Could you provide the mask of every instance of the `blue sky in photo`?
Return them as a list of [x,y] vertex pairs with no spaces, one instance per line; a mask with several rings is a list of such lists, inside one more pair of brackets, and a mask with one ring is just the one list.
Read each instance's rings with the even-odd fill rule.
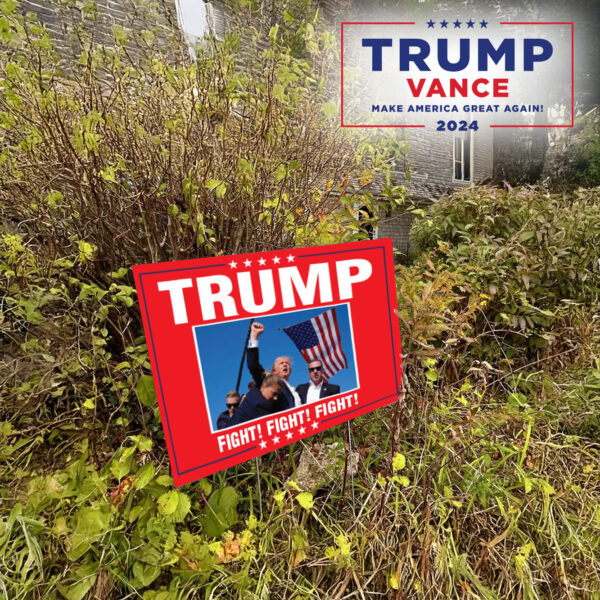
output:
[[[215,431],[218,414],[225,410],[225,398],[228,391],[235,389],[245,341],[251,319],[243,319],[224,323],[194,327],[195,335],[207,396],[212,426]],[[265,369],[270,369],[275,358],[282,355],[289,355],[293,361],[290,383],[295,386],[309,381],[306,363],[294,344],[282,329],[309,319],[331,308],[328,306],[315,309],[304,310],[269,316],[260,316],[254,319],[265,326],[265,331],[259,338],[260,361]],[[357,384],[349,316],[347,304],[335,306],[342,344],[342,348],[347,358],[348,368],[338,372],[330,381],[340,386],[342,392],[356,388]],[[245,358],[239,392],[243,394],[252,378],[248,370]]]

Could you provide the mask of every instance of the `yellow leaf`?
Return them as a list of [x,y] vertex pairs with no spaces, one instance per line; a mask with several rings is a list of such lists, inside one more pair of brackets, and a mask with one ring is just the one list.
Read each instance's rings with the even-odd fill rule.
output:
[[394,471],[398,471],[403,469],[406,465],[406,459],[404,455],[400,453],[396,453],[394,457],[393,456],[393,461],[392,466]]
[[309,510],[313,507],[314,503],[312,494],[308,492],[302,492],[295,498],[298,502],[304,509]]

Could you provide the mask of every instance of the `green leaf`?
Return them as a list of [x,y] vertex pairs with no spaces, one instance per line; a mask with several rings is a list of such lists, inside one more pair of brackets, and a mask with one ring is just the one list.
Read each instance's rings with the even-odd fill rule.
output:
[[191,507],[191,502],[189,498],[186,494],[181,492],[177,492],[178,496],[178,502],[175,510],[170,516],[169,520],[176,523],[180,523],[183,522],[190,511]]
[[141,403],[145,406],[149,408],[156,406],[157,400],[155,388],[153,382],[152,376],[143,374],[140,378],[136,386],[136,393]]
[[223,185],[223,182],[219,180],[215,179],[207,179],[205,185],[210,191],[214,190],[220,186]]
[[278,183],[284,179],[287,173],[287,169],[286,165],[282,164],[280,164],[275,171],[274,175],[275,177],[275,182]]
[[217,198],[222,198],[226,194],[227,188],[226,184],[222,181],[214,179],[207,179],[205,185],[209,190],[214,191]]
[[228,486],[215,490],[209,499],[204,516],[200,517],[200,522],[207,536],[212,537],[218,537],[238,521],[237,509],[237,505],[239,501],[239,497],[236,491],[233,487]]
[[133,567],[133,573],[136,578],[140,583],[142,587],[146,587],[150,585],[159,575],[161,570],[159,566],[155,565],[146,565],[136,560]]
[[248,180],[253,181],[255,176],[254,167],[251,162],[244,158],[240,157],[237,164],[238,170],[238,174],[239,176]]
[[208,479],[204,478],[198,481],[198,486],[199,484],[201,491],[206,495],[204,496],[209,496],[212,491],[212,485],[211,483]]
[[105,169],[100,171],[100,174],[103,180],[110,182],[116,182],[115,175],[115,168],[109,165]]
[[66,600],[83,600],[90,590],[94,585],[96,581],[98,568],[98,562],[85,564],[74,571],[73,576],[75,580],[69,585],[60,585],[59,590]]
[[70,548],[67,555],[70,560],[77,560],[88,551],[92,544],[100,539],[109,529],[111,515],[107,506],[99,506],[95,507],[86,507],[79,509],[74,520],[76,521],[73,533],[70,538]]
[[268,36],[269,41],[271,45],[274,45],[277,39],[278,31],[279,27],[276,23],[270,30]]
[[434,369],[428,369],[425,373],[426,378],[431,381],[434,382],[438,380],[438,372]]
[[13,13],[18,3],[13,0],[3,0],[0,4],[0,10],[2,14],[7,15]]
[[84,408],[92,410],[95,408],[95,402],[93,398],[87,398],[82,405]]
[[85,507],[80,509],[77,515],[77,520],[76,531],[92,537],[102,534],[108,530],[110,519],[110,513],[107,506],[101,506],[97,507]]
[[159,475],[161,476],[157,477],[156,481],[159,485],[167,487],[173,486],[174,483],[172,477],[168,475]]
[[92,260],[97,249],[94,245],[84,241],[79,240],[78,243],[79,252],[80,260],[84,262]]
[[222,183],[220,186],[215,189],[215,195],[216,193],[217,198],[221,198],[225,196],[227,189],[226,184]]
[[282,505],[283,507],[283,503],[285,496],[285,490],[281,490],[281,491],[275,493],[273,496],[274,499],[281,509]]
[[135,447],[129,447],[117,451],[110,463],[110,470],[112,474],[118,481],[130,473],[132,468],[133,456],[136,449]]
[[524,242],[529,240],[536,236],[534,231],[523,231],[519,236],[519,241]]
[[142,489],[151,481],[155,474],[155,467],[153,463],[149,462],[142,467],[138,472],[134,483],[134,487],[138,489]]
[[160,496],[158,500],[158,513],[165,515],[169,515],[173,514],[176,510],[179,502],[178,491],[172,490]]
[[255,531],[258,526],[258,520],[256,516],[252,513],[249,517],[245,522],[247,527],[250,531]]

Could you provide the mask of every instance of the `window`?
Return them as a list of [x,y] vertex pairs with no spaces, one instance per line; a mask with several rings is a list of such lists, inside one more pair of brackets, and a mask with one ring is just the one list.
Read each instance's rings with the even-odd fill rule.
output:
[[188,41],[192,46],[202,39],[205,34],[210,33],[214,35],[219,39],[223,39],[225,34],[225,21],[224,6],[220,3],[209,3],[202,0],[177,0],[176,6],[179,23]]
[[375,225],[376,221],[374,212],[366,206],[361,206],[358,202],[355,207],[360,230],[367,234],[369,240],[377,239],[378,235],[378,227]]
[[473,141],[472,130],[465,132],[456,132],[453,137],[453,154],[454,172],[453,176],[454,180],[469,182],[472,180],[472,173]]

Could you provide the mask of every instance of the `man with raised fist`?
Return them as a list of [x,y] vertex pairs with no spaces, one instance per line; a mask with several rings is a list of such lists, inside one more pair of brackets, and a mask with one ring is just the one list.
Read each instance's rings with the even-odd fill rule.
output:
[[[288,382],[292,371],[292,361],[290,357],[286,356],[279,356],[274,360],[271,372],[277,375],[283,379],[284,385],[278,401],[278,410],[283,410],[297,406],[302,403],[300,397],[293,386]],[[265,330],[264,325],[255,321],[251,326],[250,337],[247,350],[247,366],[257,386],[261,387],[266,371],[260,363],[259,358],[258,338]]]

